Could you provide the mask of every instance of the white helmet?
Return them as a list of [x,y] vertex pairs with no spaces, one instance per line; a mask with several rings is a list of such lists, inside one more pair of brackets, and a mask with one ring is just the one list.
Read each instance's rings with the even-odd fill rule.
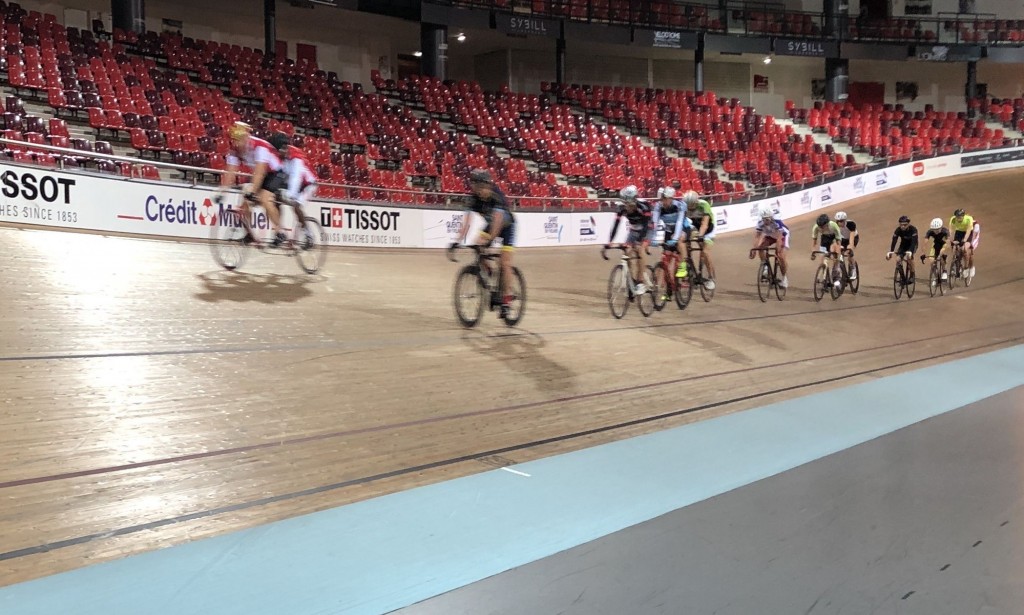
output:
[[943,225],[943,221],[939,218],[936,218],[931,221],[930,226],[931,230],[937,230],[941,229]]
[[764,204],[759,207],[758,212],[759,216],[763,219],[774,218],[775,212],[771,205]]
[[688,190],[682,195],[682,199],[689,208],[696,204],[699,199],[699,195],[693,190]]
[[841,222],[846,220],[847,216],[846,212],[842,211],[840,211],[835,214],[834,219],[837,222]]
[[665,198],[674,199],[676,195],[675,189],[671,187],[665,187],[659,190],[659,197]]
[[628,201],[635,201],[638,195],[638,188],[634,185],[628,185],[620,190],[620,196],[623,200]]

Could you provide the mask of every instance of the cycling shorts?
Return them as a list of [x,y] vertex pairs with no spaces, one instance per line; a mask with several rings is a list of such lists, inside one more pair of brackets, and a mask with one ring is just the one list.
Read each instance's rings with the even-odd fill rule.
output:
[[822,234],[820,237],[820,241],[819,246],[822,251],[829,251],[832,245],[838,241],[837,236],[832,234]]
[[284,189],[287,187],[288,179],[287,174],[282,171],[268,171],[264,177],[259,190],[266,190],[275,194],[279,191]]

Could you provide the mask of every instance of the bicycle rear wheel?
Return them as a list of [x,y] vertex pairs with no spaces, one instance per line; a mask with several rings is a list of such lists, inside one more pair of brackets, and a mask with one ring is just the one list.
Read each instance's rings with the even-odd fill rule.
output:
[[248,232],[242,220],[241,213],[235,210],[225,210],[222,218],[210,228],[211,250],[215,262],[220,266],[229,271],[239,268],[245,263],[248,255],[248,247],[242,242]]
[[902,263],[898,263],[894,271],[893,280],[893,289],[895,298],[898,300],[902,297],[904,286],[905,285],[904,280],[905,275],[902,268]]
[[827,266],[824,262],[817,269],[814,280],[813,292],[815,301],[821,301],[826,291],[826,286],[831,286],[829,279]]
[[475,265],[467,265],[460,270],[457,276],[453,292],[453,302],[457,318],[463,326],[469,328],[475,326],[479,321],[483,314],[485,303],[490,300],[490,293],[483,287],[479,267]]
[[860,280],[859,271],[859,267],[855,261],[850,268],[848,278],[848,285],[852,294],[857,294],[859,290],[859,284]]
[[676,290],[674,296],[678,309],[683,310],[688,306],[692,298],[693,292],[693,282],[694,270],[691,262],[688,261],[686,278],[676,278]]
[[610,309],[613,316],[617,319],[621,319],[625,314],[629,307],[630,299],[629,282],[627,278],[626,267],[619,265],[612,269],[609,279],[608,288],[608,300]]
[[648,317],[654,312],[654,303],[653,294],[655,291],[653,281],[649,270],[644,269],[642,273],[643,278],[642,281],[646,288],[646,292],[636,296],[638,308],[643,316]]
[[670,282],[668,268],[661,262],[654,266],[649,267],[653,281],[653,287],[651,291],[654,293],[653,300],[653,306],[655,310],[660,311],[664,308],[667,302],[670,289]]
[[[710,302],[714,295],[716,286],[714,278],[710,276],[710,274],[706,264],[702,257],[699,264],[699,277],[701,281],[700,288],[701,296],[705,302]],[[708,282],[711,282],[711,289],[708,288]]]
[[786,287],[782,285],[782,280],[784,276],[780,271],[781,267],[777,259],[774,261],[774,278],[773,283],[777,300],[782,301],[785,297],[787,291]]
[[323,240],[324,236],[319,222],[311,217],[305,217],[302,226],[294,232],[296,256],[299,265],[307,274],[316,274],[326,261],[326,244]]
[[504,320],[507,326],[516,326],[520,321],[525,311],[526,297],[525,281],[523,276],[517,267],[513,267],[513,275],[510,286],[509,291],[511,298],[508,305],[508,312]]
[[758,269],[757,282],[758,295],[761,302],[765,302],[768,300],[772,284],[772,278],[770,269],[767,261],[761,263]]

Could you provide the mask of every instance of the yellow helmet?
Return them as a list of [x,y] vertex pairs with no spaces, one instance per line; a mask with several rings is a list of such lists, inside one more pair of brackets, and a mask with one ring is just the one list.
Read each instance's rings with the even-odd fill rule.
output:
[[252,130],[251,126],[243,122],[239,121],[234,123],[228,131],[229,138],[233,140],[237,140],[245,137],[251,134]]

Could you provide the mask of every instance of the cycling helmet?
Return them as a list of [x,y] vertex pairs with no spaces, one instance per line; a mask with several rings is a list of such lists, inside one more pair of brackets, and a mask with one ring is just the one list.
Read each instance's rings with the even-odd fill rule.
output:
[[837,222],[842,222],[846,220],[847,216],[846,212],[842,211],[838,211],[834,216],[834,220]]
[[470,182],[474,184],[493,184],[493,179],[491,174],[487,169],[477,169],[470,171]]
[[682,195],[682,199],[690,209],[691,208],[696,205],[699,199],[699,195],[693,190],[688,190]]
[[634,185],[628,185],[620,190],[619,196],[625,201],[630,202],[636,200],[638,195],[638,188]]
[[272,147],[279,152],[284,152],[290,144],[290,138],[285,133],[277,132],[270,137],[269,142]]
[[906,223],[910,224],[910,219],[908,216],[904,215],[899,218],[899,223],[902,224]]
[[252,130],[251,126],[244,122],[238,121],[231,126],[228,131],[228,135],[231,140],[238,140],[251,134]]
[[965,210],[961,208],[957,208],[954,213],[954,217],[959,218],[961,218],[965,216]]
[[829,221],[827,214],[820,214],[817,218],[816,222],[818,226],[825,226]]
[[769,205],[762,205],[758,211],[760,218],[765,219],[774,218],[775,212],[773,208]]
[[659,190],[659,192],[661,197],[664,198],[674,199],[676,195],[675,189],[671,187],[666,187]]
[[936,218],[931,221],[930,226],[931,230],[937,230],[941,229],[943,225],[943,221],[939,218]]

